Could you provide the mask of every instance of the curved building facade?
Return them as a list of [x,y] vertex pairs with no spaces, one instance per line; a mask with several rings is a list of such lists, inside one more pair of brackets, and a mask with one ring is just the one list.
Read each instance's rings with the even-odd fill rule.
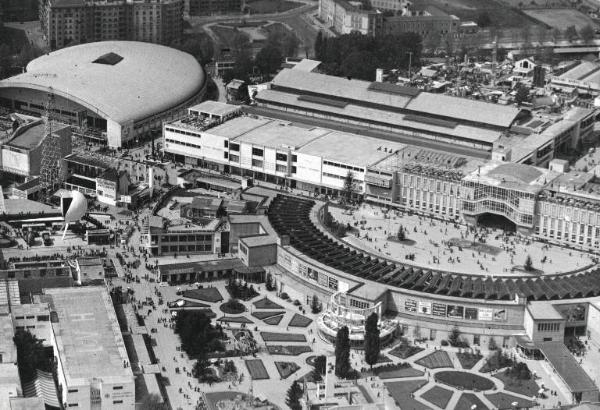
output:
[[79,45],[59,50],[35,59],[28,64],[25,73],[0,81],[0,105],[15,111],[36,115],[44,114],[50,93],[55,97],[51,108],[56,118],[73,126],[75,131],[102,141],[115,148],[129,145],[146,136],[153,130],[159,130],[163,121],[171,120],[185,113],[185,109],[201,100],[206,90],[206,78],[204,70],[193,56],[175,49],[150,43],[123,41],[108,41]]
[[365,323],[367,319],[372,313],[376,313],[379,318],[380,341],[382,345],[387,343],[393,338],[394,332],[399,324],[395,321],[382,318],[381,301],[373,306],[369,306],[365,303],[361,307],[349,305],[350,301],[346,294],[342,292],[336,292],[330,298],[326,308],[319,318],[317,323],[319,334],[323,339],[334,344],[338,329],[346,325],[349,330],[349,337],[351,346],[355,348],[363,348],[364,344],[365,330]]

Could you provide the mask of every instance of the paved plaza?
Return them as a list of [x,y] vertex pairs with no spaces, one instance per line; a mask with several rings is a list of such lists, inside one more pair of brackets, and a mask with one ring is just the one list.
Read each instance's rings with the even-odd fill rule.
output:
[[[533,267],[545,274],[551,274],[581,269],[593,264],[592,256],[588,253],[525,239],[514,235],[504,236],[502,231],[486,228],[470,229],[464,225],[429,218],[393,210],[386,213],[382,208],[368,204],[363,204],[357,209],[349,212],[338,207],[328,207],[335,221],[347,224],[357,229],[356,233],[349,232],[344,240],[354,246],[383,257],[418,266],[461,273],[504,276],[523,275],[524,271],[511,271],[513,267],[523,266],[528,255],[532,257]],[[477,243],[479,239],[484,239],[486,245],[472,248],[454,246],[450,247],[446,243],[451,240]],[[405,229],[407,239],[404,243],[388,239],[396,236],[401,225]],[[414,260],[407,260],[406,255],[414,255]]]

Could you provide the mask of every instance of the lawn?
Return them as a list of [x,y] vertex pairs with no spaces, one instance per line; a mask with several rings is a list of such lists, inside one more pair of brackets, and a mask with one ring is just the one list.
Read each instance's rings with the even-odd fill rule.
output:
[[227,314],[238,314],[242,313],[246,311],[246,308],[242,303],[235,299],[230,299],[230,300],[220,305],[219,308],[221,311]]
[[304,353],[312,352],[311,346],[303,345],[294,345],[290,346],[276,345],[268,345],[267,350],[270,354],[274,355],[278,355],[297,356]]
[[262,320],[275,316],[282,315],[286,312],[282,311],[267,311],[265,312],[253,312],[252,315],[258,319]]
[[595,24],[592,19],[576,9],[557,9],[553,8],[551,9],[540,9],[524,10],[525,14],[552,27],[563,31],[570,26],[574,26],[578,29],[588,24],[595,28]]
[[307,342],[306,338],[303,334],[287,333],[264,332],[260,332],[262,337],[265,342]]
[[494,394],[489,394],[484,396],[499,410],[506,410],[515,408],[510,403],[516,402],[519,404],[515,407],[517,408],[530,408],[534,406],[534,402],[504,393],[496,393]]
[[471,410],[475,404],[477,410],[489,410],[480,399],[475,395],[471,393],[463,393],[460,397],[456,405],[455,410]]
[[471,353],[457,353],[456,355],[463,369],[472,369],[483,357],[481,354]]
[[203,288],[197,289],[187,290],[183,292],[183,297],[191,299],[201,300],[206,302],[213,303],[219,302],[223,300],[223,298],[218,289],[214,287],[209,287],[207,288]]
[[489,390],[494,387],[494,383],[490,379],[471,373],[460,371],[442,371],[435,374],[435,381],[463,390],[463,389],[480,391]]
[[392,397],[394,398],[397,408],[416,410],[428,410],[429,408],[420,402],[411,397],[410,395],[428,382],[425,380],[414,380],[412,381],[405,381],[389,382],[385,384]]
[[269,375],[261,359],[253,359],[249,360],[245,360],[245,364],[249,372],[252,379],[255,380],[260,380],[269,379]]
[[269,325],[277,325],[280,323],[284,316],[283,314],[275,316],[274,316],[263,320],[263,322]]
[[237,317],[228,317],[226,316],[218,319],[216,320],[220,322],[239,323],[243,323],[250,324],[254,323],[253,321],[243,316]]
[[433,352],[430,354],[416,361],[416,364],[432,369],[447,367],[454,367],[450,358],[447,352],[442,350],[438,350]]
[[301,368],[300,367],[300,366],[293,362],[284,362],[276,361],[274,362],[279,373],[282,379],[286,379],[287,378]]
[[402,339],[402,342],[396,347],[389,352],[389,354],[393,355],[401,359],[405,359],[416,354],[420,352],[425,349],[418,346],[413,345],[405,339]]
[[301,6],[304,4],[286,0],[257,0],[257,1],[246,2],[246,9],[252,14],[256,14],[277,13],[284,12]]
[[276,303],[266,297],[257,301],[253,302],[254,307],[257,309],[283,309],[283,307]]
[[507,370],[498,373],[493,376],[503,382],[505,386],[505,390],[516,393],[531,397],[538,394],[539,387],[534,380],[530,379],[523,380],[510,377],[506,374]]
[[401,365],[395,364],[397,365],[391,365],[378,367],[374,369],[374,373],[378,375],[382,379],[400,378],[422,376],[425,374],[421,371],[413,368],[406,364]]
[[210,308],[210,305],[203,303],[190,301],[188,300],[178,299],[178,300],[166,303],[169,308]]
[[311,324],[313,320],[300,314],[296,313],[292,318],[289,323],[290,328],[291,327],[301,327],[305,328]]
[[445,409],[449,402],[453,394],[453,392],[444,388],[438,386],[434,386],[434,387],[422,394],[421,398],[443,409]]

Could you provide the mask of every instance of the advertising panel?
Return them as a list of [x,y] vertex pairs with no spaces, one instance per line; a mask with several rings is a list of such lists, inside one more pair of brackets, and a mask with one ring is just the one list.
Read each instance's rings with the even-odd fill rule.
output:
[[464,316],[464,308],[463,306],[455,305],[447,305],[447,317],[452,318],[463,318]]
[[446,312],[447,308],[445,304],[433,303],[432,306],[432,313],[435,317],[436,316],[446,317]]
[[495,309],[494,312],[493,320],[496,321],[505,321],[506,319],[507,313],[505,309]]
[[493,310],[489,308],[480,308],[478,311],[478,320],[485,321],[492,321],[493,317]]
[[476,308],[465,308],[465,319],[473,320],[477,320],[478,314],[478,309]]
[[405,311],[410,312],[417,312],[417,301],[412,299],[407,299],[405,302]]
[[329,280],[328,276],[322,273],[319,273],[318,276],[318,283],[323,286],[327,287],[329,282]]
[[431,302],[427,302],[419,301],[419,313],[431,315],[432,313],[432,306]]

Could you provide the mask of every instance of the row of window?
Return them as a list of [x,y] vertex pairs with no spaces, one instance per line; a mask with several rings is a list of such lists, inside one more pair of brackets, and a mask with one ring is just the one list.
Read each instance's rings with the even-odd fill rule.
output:
[[355,167],[348,165],[338,163],[326,160],[325,161],[324,159],[323,164],[349,170],[359,172],[365,172],[364,168]]
[[560,323],[538,323],[538,331],[541,332],[558,332],[560,329]]
[[[36,318],[36,316],[32,315],[30,316],[15,316],[15,320],[34,319]],[[48,321],[50,320],[49,315],[39,315],[37,317],[37,321]]]
[[[212,235],[172,235],[174,236],[168,235],[161,235],[160,239],[162,243],[163,242],[197,242],[212,241]],[[154,235],[151,240],[154,242],[158,239]]]
[[170,127],[165,127],[165,130],[179,134],[191,136],[198,138],[201,138],[201,134],[189,131],[186,131],[181,129],[177,129]]
[[212,252],[212,244],[203,244],[205,245],[199,244],[201,245],[181,245],[161,246],[161,253],[176,252]]
[[[323,177],[327,177],[336,179],[345,180],[347,176],[343,176],[324,172],[322,173]],[[353,179],[353,183],[360,184],[363,182],[357,179]]]
[[166,142],[175,144],[183,146],[191,147],[199,149],[201,149],[201,146],[197,144],[189,143],[175,140],[166,138]]

